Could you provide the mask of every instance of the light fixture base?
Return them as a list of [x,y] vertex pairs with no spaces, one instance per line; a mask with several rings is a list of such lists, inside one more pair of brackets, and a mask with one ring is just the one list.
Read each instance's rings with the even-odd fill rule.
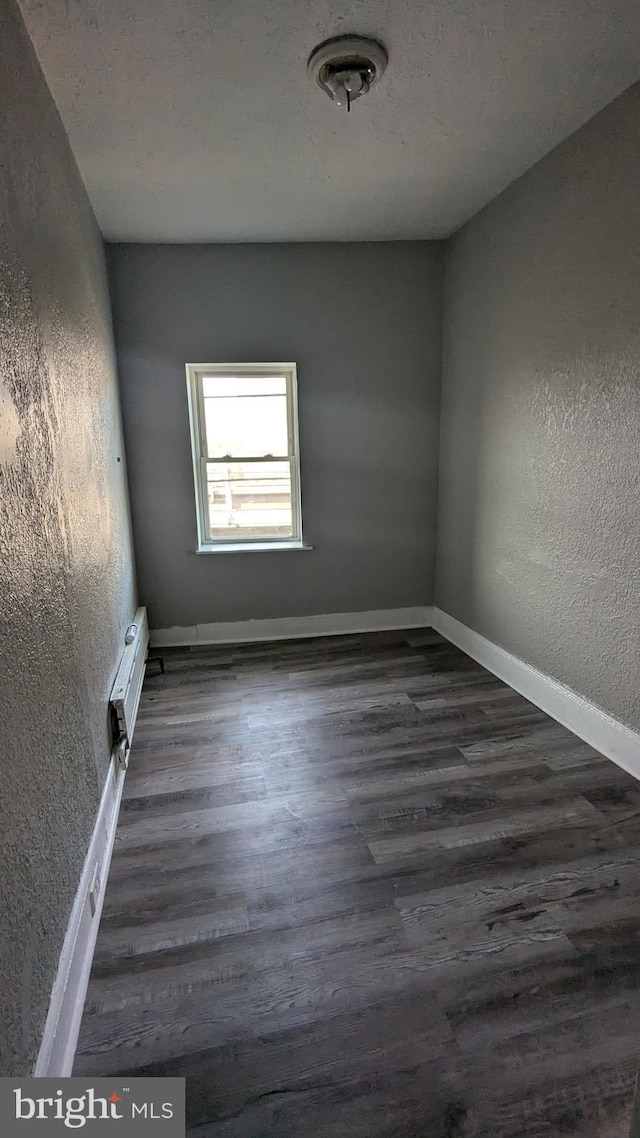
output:
[[371,38],[352,35],[345,35],[328,39],[316,47],[309,57],[307,68],[310,80],[328,95],[336,104],[346,106],[350,111],[352,102],[368,92],[384,73],[388,60],[387,52],[382,44]]

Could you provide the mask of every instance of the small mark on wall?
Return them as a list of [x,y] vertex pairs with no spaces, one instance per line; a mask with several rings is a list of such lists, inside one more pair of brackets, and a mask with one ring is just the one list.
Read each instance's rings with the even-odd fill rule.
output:
[[17,440],[21,431],[19,416],[13,398],[5,381],[0,376],[0,464],[12,465],[16,458],[17,452]]

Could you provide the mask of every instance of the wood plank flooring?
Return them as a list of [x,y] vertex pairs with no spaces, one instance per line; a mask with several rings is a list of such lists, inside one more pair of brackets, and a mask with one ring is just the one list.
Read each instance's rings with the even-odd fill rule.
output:
[[151,665],[146,679],[74,1074],[186,1075],[190,1134],[209,1138],[627,1138],[640,1040],[640,787],[636,782],[431,631],[421,631],[167,652],[164,676]]

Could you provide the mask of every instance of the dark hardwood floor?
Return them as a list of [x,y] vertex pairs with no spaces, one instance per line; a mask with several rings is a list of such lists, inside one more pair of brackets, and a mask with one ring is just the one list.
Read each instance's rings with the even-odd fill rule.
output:
[[151,666],[145,684],[74,1074],[186,1075],[189,1124],[200,1138],[627,1138],[640,1040],[640,786],[430,630],[167,652],[164,676]]

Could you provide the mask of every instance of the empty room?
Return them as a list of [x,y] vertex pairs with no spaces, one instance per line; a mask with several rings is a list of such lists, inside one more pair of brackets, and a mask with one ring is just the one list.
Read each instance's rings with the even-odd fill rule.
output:
[[640,1138],[640,942],[640,6],[636,0],[343,0],[0,0],[0,773],[0,1122],[8,1135],[121,1123],[131,1132],[223,1138]]

